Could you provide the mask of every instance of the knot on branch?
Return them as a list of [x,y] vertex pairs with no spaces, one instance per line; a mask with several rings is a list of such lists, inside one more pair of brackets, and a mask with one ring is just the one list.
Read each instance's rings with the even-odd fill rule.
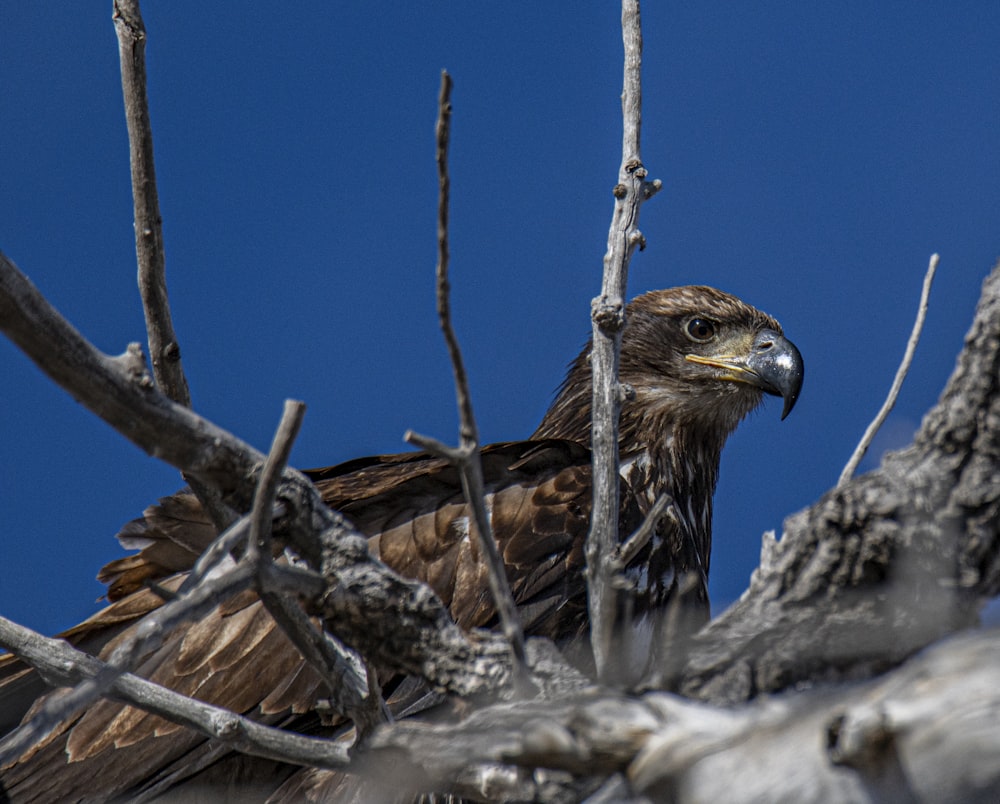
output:
[[610,297],[603,295],[592,299],[592,320],[606,333],[617,333],[623,328],[625,320],[623,300],[619,297]]
[[171,341],[162,349],[162,355],[164,360],[170,363],[176,363],[180,361],[181,357],[181,353],[179,345],[176,341]]
[[637,158],[632,158],[625,162],[624,168],[625,172],[640,179],[644,179],[648,173],[641,161]]
[[656,179],[650,182],[643,182],[641,190],[643,200],[647,200],[659,192],[662,188],[663,184],[660,179]]
[[647,244],[647,242],[643,234],[638,230],[633,230],[628,237],[629,246],[633,248],[637,246],[640,251],[644,250]]
[[111,359],[116,368],[124,374],[128,381],[134,383],[143,388],[152,388],[154,384],[152,378],[148,372],[144,354],[140,344],[133,342],[128,345],[124,353]]
[[845,712],[834,718],[827,727],[827,752],[833,764],[871,771],[878,769],[894,751],[895,731],[889,715],[880,707],[863,707],[853,712]]
[[627,195],[627,189],[626,185],[622,183],[617,183],[613,189],[613,194],[616,199],[620,200],[624,199]]

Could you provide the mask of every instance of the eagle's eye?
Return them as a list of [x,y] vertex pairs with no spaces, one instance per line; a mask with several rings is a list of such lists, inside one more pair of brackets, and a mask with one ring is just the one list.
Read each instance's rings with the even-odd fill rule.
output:
[[715,336],[715,326],[714,322],[703,318],[695,317],[688,322],[686,328],[686,332],[689,338],[696,342],[703,343],[710,341]]

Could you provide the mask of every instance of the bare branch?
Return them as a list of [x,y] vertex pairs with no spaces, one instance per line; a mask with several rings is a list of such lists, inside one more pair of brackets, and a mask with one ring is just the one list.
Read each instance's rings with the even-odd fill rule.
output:
[[[178,598],[166,604],[144,620],[129,639],[116,648],[108,663],[102,666],[100,671],[84,678],[74,689],[62,695],[48,699],[38,714],[22,726],[9,738],[11,747],[0,754],[0,765],[15,758],[47,735],[61,723],[108,693],[124,670],[132,666],[137,656],[158,646],[162,641],[163,635],[182,621],[198,617],[216,606],[220,600],[250,585],[254,576],[251,566],[245,565],[211,581],[204,583],[182,598]],[[31,662],[30,656],[19,653],[18,646],[4,642],[3,646],[18,653],[24,659]],[[39,668],[47,680],[55,686],[58,681],[45,668]]]
[[246,557],[257,562],[259,581],[258,592],[265,607],[306,660],[326,682],[333,696],[333,705],[337,711],[347,715],[357,724],[359,734],[366,733],[376,725],[387,720],[387,712],[378,690],[369,689],[364,661],[315,627],[298,603],[268,587],[278,569],[272,562],[271,530],[275,495],[304,415],[305,404],[286,399],[283,415],[262,471],[249,518],[251,523]]
[[137,0],[115,0],[113,18],[118,39],[123,95],[130,147],[130,158],[135,217],[134,221],[138,267],[138,283],[145,313],[151,361],[155,380],[164,393],[176,402],[189,407],[191,402],[188,386],[180,363],[180,350],[171,319],[165,277],[165,260],[161,217],[155,175],[153,145],[146,84],[145,52],[146,32]]
[[[265,726],[227,710],[197,701],[130,674],[114,670],[96,658],[75,649],[62,640],[49,639],[0,616],[0,645],[14,652],[38,670],[51,683],[67,686],[111,674],[110,693],[114,698],[198,731],[213,739],[223,741],[237,751],[287,762],[329,768],[343,768],[348,760],[346,747],[325,739],[313,738]],[[0,765],[28,749],[33,743],[22,729],[7,736],[0,746]]]
[[261,561],[270,562],[272,553],[271,546],[272,521],[275,498],[282,473],[286,465],[305,413],[305,404],[300,401],[286,400],[284,407],[283,414],[273,440],[271,449],[261,471],[250,515],[250,533],[247,547],[248,555],[261,556]]
[[[724,710],[660,692],[632,698],[605,688],[570,700],[495,705],[478,711],[459,724],[402,723],[377,731],[367,758],[370,767],[393,767],[399,779],[418,775],[432,784],[451,784],[487,764],[563,770],[579,778],[601,778],[618,771],[627,781],[613,801],[939,801],[994,800],[1000,776],[995,747],[1000,736],[998,671],[1000,658],[996,632],[971,632],[928,650],[885,678],[829,689],[810,689],[785,698],[764,698],[745,707]],[[909,771],[904,775],[889,775],[893,759]]]
[[[203,579],[207,574],[213,570],[229,557],[233,556],[239,545],[246,544],[252,523],[248,517],[243,517],[221,533],[203,552],[196,560],[191,570],[179,589],[178,594],[186,593]],[[272,516],[280,516],[284,514],[283,506],[276,506],[276,510],[272,512]]]
[[[511,668],[508,650],[496,636],[481,634],[471,639],[462,632],[430,589],[417,581],[403,578],[369,555],[366,539],[326,506],[315,487],[301,473],[286,468],[278,494],[283,514],[274,524],[276,537],[282,538],[325,579],[327,586],[323,594],[312,594],[317,608],[329,621],[336,636],[370,660],[390,670],[421,675],[435,685],[462,695],[487,691],[509,683]],[[101,353],[78,334],[6,257],[0,253],[0,329],[55,382],[141,448],[176,467],[191,472],[222,491],[226,502],[239,511],[250,506],[264,456],[231,434],[160,394],[141,376],[123,371],[118,361]]]
[[1000,594],[1000,507],[996,479],[1000,464],[1000,275],[1000,263],[985,280],[976,313],[953,372],[937,404],[928,411],[910,446],[885,454],[878,468],[824,494],[815,504],[786,518],[780,540],[773,533],[764,535],[760,563],[742,597],[692,638],[677,689],[686,695],[716,702],[738,702],[798,685],[867,677],[895,665],[946,634],[976,625],[983,602]]
[[[182,368],[180,347],[173,327],[167,292],[162,224],[155,173],[153,144],[146,83],[145,52],[146,32],[137,0],[115,0],[113,18],[118,39],[123,97],[130,148],[130,158],[139,289],[145,316],[150,357],[154,379],[162,391],[175,402],[190,408],[191,402],[189,388]],[[193,476],[184,476],[220,533],[236,520],[236,514],[222,504],[219,493]]]
[[643,239],[637,227],[640,204],[660,189],[660,181],[646,182],[647,172],[640,160],[641,90],[641,26],[638,0],[622,0],[622,25],[625,60],[622,101],[623,119],[622,161],[617,185],[614,190],[615,204],[605,257],[601,296],[592,302],[593,342],[591,357],[593,377],[592,430],[594,502],[591,525],[586,544],[587,578],[592,648],[599,677],[605,677],[611,650],[617,594],[614,584],[614,555],[618,540],[619,479],[618,474],[618,427],[620,396],[618,384],[619,358],[629,263],[636,247],[642,247]]
[[929,295],[940,257],[936,253],[931,256],[924,280],[916,319],[901,362],[887,397],[877,415],[867,428],[855,450],[841,474],[836,487],[840,488],[850,480],[867,451],[876,434],[893,408],[912,361],[922,330],[927,312]]
[[[348,717],[356,724],[358,736],[364,736],[376,726],[392,719],[377,687],[371,686],[372,674],[368,673],[363,659],[317,628],[299,605],[284,595],[271,593],[261,588],[260,596],[268,611],[296,647],[305,660],[312,666],[326,683],[332,697],[328,704],[331,710]],[[269,573],[281,568],[271,566]]]
[[442,71],[438,119],[436,128],[437,142],[436,157],[439,181],[438,223],[437,312],[453,369],[460,422],[460,444],[453,450],[432,439],[410,432],[405,435],[407,440],[447,459],[459,470],[466,501],[472,509],[478,541],[487,567],[489,584],[503,633],[510,645],[518,678],[522,679],[527,677],[524,637],[503,563],[498,552],[484,498],[484,486],[479,449],[479,438],[469,391],[467,376],[457,338],[452,327],[450,310],[448,218],[450,182],[447,159],[450,131],[452,79],[446,71]]
[[[615,558],[621,568],[628,565],[648,542],[652,535],[662,515],[667,512],[673,501],[669,494],[661,493],[652,506],[640,525],[629,538],[616,549]],[[671,507],[669,515],[676,520],[676,516]]]

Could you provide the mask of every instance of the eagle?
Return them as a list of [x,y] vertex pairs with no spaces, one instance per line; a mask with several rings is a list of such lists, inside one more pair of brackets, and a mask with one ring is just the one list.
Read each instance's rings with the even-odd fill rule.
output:
[[[651,537],[622,570],[631,590],[630,615],[640,622],[662,613],[682,592],[701,621],[707,618],[713,499],[723,445],[737,426],[768,394],[783,398],[782,419],[793,409],[803,384],[803,359],[775,319],[727,293],[702,285],[647,292],[629,303],[622,335],[619,379],[623,389],[619,429],[621,476],[620,538],[623,542],[646,518],[659,496],[668,495],[671,506],[653,525]],[[590,435],[592,379],[588,344],[571,364],[553,402],[529,440],[492,444],[481,449],[487,509],[525,632],[577,645],[588,630],[583,548],[592,506]],[[236,791],[257,801],[336,798],[337,774],[232,753],[182,727],[109,699],[91,706],[0,772],[0,797],[15,801],[136,800],[209,791],[211,801]],[[484,567],[469,533],[470,515],[457,471],[443,459],[421,452],[363,458],[307,472],[328,505],[344,514],[369,541],[369,551],[399,573],[428,583],[463,629],[494,626],[496,618]],[[220,604],[206,618],[175,630],[135,668],[137,673],[170,688],[271,724],[311,733],[325,733],[315,705],[326,696],[321,679],[302,659],[253,593],[248,591]],[[104,659],[147,613],[161,605],[163,590],[175,590],[216,532],[192,493],[186,491],[163,499],[118,533],[123,547],[140,551],[111,562],[100,573],[110,605],[61,636]],[[36,672],[11,655],[0,659],[0,733],[31,717],[50,692]],[[398,679],[382,684],[389,697]]]

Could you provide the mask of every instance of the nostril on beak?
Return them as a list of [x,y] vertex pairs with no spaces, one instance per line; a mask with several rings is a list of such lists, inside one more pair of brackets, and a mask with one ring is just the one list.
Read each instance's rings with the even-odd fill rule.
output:
[[753,350],[755,354],[762,355],[767,353],[775,349],[777,344],[783,341],[781,335],[775,331],[770,329],[765,329],[758,332],[754,341]]

